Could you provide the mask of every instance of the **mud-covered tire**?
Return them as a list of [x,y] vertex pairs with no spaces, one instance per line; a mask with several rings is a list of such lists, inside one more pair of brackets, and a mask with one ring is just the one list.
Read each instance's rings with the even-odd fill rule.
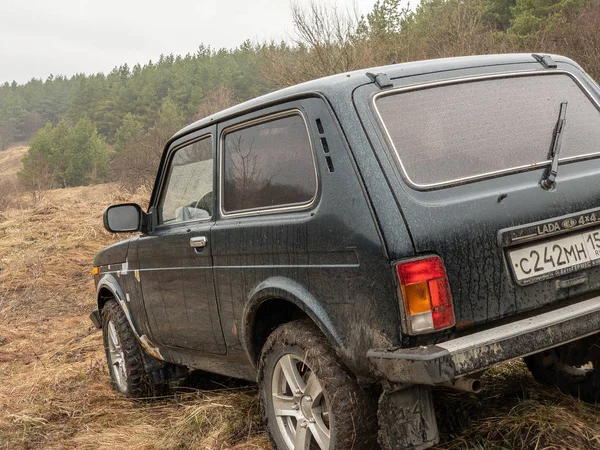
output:
[[530,371],[536,380],[542,383],[558,387],[563,392],[587,402],[600,403],[600,333],[524,358]]
[[[377,449],[377,397],[373,389],[360,387],[355,378],[345,367],[318,328],[310,320],[299,320],[282,325],[269,336],[262,350],[259,362],[259,380],[262,414],[275,449],[288,450],[299,448],[322,449]],[[298,438],[297,432],[312,442],[303,445]],[[291,367],[296,369],[295,375],[290,375]],[[323,439],[329,431],[329,439]],[[274,406],[277,401],[278,413]],[[300,386],[293,390],[292,385]],[[289,378],[296,378],[292,383]]]
[[103,340],[107,362],[113,388],[128,397],[136,398],[156,396],[156,389],[149,383],[144,364],[142,350],[121,307],[113,300],[107,302],[102,310],[102,322]]

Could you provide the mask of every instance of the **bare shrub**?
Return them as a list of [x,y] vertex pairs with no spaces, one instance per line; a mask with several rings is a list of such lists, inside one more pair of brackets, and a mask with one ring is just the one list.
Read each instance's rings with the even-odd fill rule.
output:
[[537,47],[545,51],[563,54],[575,60],[596,80],[600,80],[600,1],[588,1],[584,8],[577,10],[567,10],[559,23],[540,35],[536,43]]
[[297,3],[292,3],[292,17],[295,29],[291,47],[286,44],[277,45],[273,44],[264,50],[265,60],[265,75],[278,86],[288,86],[312,79],[369,66],[372,59],[369,53],[369,45],[357,37],[362,22],[356,10],[343,10],[338,7],[312,1],[306,8]]
[[134,192],[141,187],[148,187],[153,185],[165,143],[168,141],[173,134],[173,130],[169,129],[162,129],[158,127],[153,127],[144,135],[140,138],[130,141],[127,145],[125,150],[115,155],[113,162],[114,169],[117,179],[125,190],[129,192]]
[[486,0],[472,0],[466,2],[454,1],[437,4],[431,3],[425,12],[420,15],[419,21],[412,24],[400,33],[398,43],[404,54],[399,59],[403,61],[482,54],[510,52],[512,44],[506,35],[494,32],[484,20]]
[[158,168],[165,144],[181,126],[183,121],[181,114],[174,102],[167,98],[163,103],[153,126],[141,136],[130,139],[114,156],[112,162],[114,172],[123,189],[129,192],[134,192],[141,187],[151,187],[154,183]]
[[0,180],[0,212],[7,210],[7,209],[15,206],[19,200],[21,193],[22,188],[18,181],[14,180]]
[[35,163],[23,168],[18,174],[18,178],[20,182],[31,195],[35,203],[43,199],[46,191],[53,188],[55,183],[56,173],[44,159],[39,157],[34,156],[32,159]]
[[[355,12],[328,7],[312,1],[306,9],[294,3],[292,10],[295,32],[291,45],[283,43],[265,48],[265,76],[278,86],[286,86],[328,75],[381,65],[434,58],[515,51],[517,47],[506,34],[497,33],[484,20],[486,0],[472,0],[466,2],[456,1],[423,3],[415,14],[405,7],[393,12],[389,18],[370,15],[366,21]],[[390,27],[385,28],[386,20],[390,20]]]
[[220,85],[209,93],[200,104],[198,108],[198,113],[194,116],[194,120],[199,120],[210,115],[232,106],[237,103],[235,92],[231,87],[224,85]]

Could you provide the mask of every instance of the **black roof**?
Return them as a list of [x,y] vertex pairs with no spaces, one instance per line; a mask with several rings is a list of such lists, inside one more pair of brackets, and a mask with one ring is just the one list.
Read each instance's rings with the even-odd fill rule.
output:
[[[258,107],[277,102],[289,98],[314,93],[319,93],[326,96],[333,95],[335,91],[352,90],[361,85],[373,82],[366,74],[371,73],[386,73],[390,79],[400,78],[429,73],[468,68],[512,64],[534,63],[539,61],[529,53],[524,54],[504,54],[458,57],[419,61],[362,69],[317,79],[272,92],[239,104],[206,117],[185,127],[174,135],[170,142],[194,130],[201,128],[214,122],[248,112]],[[551,55],[554,61],[577,65],[569,59],[558,55]]]

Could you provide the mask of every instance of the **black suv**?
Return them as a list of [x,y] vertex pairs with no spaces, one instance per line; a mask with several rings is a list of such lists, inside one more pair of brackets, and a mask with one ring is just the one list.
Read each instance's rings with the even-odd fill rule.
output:
[[425,448],[439,441],[431,397],[431,385],[447,385],[474,392],[480,389],[479,373],[495,364],[524,355],[534,377],[592,402],[600,398],[600,157],[600,88],[575,62],[557,55],[514,54],[424,61],[346,73],[302,84],[249,101],[194,123],[177,133],[166,145],[147,212],[133,204],[110,206],[104,213],[105,228],[113,232],[141,231],[139,235],[102,250],[93,261],[98,303],[91,320],[103,330],[107,359],[115,389],[129,396],[145,396],[193,368],[259,382],[265,421],[276,449]]

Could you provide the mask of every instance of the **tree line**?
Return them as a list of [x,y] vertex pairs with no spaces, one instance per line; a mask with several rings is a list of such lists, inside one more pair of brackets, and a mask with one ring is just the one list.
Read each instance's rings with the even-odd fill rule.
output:
[[[152,182],[162,146],[174,131],[184,124],[230,105],[282,87],[326,75],[373,66],[439,57],[512,52],[550,52],[564,54],[576,60],[596,79],[600,79],[600,3],[596,0],[421,0],[415,9],[408,8],[402,0],[378,0],[369,14],[362,18],[351,11],[318,3],[301,6],[297,3],[291,5],[295,29],[294,35],[287,41],[256,44],[246,41],[236,48],[216,50],[201,44],[196,53],[183,56],[167,55],[143,65],[117,67],[107,74],[52,76],[45,80],[33,79],[25,84],[9,83],[0,86],[0,150],[16,142],[31,142],[31,149],[21,178],[28,188],[34,188],[31,179],[42,173],[50,174],[49,186],[56,187],[97,182],[116,177],[134,185]],[[66,150],[56,150],[63,140],[58,136],[75,135],[88,132],[88,140],[82,138]],[[44,170],[30,170],[32,165],[45,165]],[[73,163],[57,162],[62,158],[73,159]],[[97,158],[86,166],[80,161]],[[76,176],[68,175],[77,170],[83,171]]]

